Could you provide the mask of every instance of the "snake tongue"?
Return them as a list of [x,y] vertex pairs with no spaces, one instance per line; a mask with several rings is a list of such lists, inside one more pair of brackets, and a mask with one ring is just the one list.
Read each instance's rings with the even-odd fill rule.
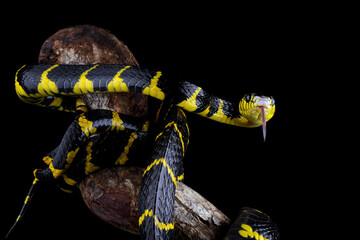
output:
[[264,142],[266,138],[266,120],[265,115],[264,106],[259,106],[260,110],[261,110],[262,120],[262,127]]

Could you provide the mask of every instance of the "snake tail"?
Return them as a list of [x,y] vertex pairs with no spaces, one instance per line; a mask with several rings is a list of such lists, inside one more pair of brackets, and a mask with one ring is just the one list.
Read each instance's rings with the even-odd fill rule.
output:
[[8,232],[6,236],[7,239],[9,236],[20,221],[24,215],[28,207],[33,195],[35,192],[38,181],[38,180],[39,179],[35,178],[29,190],[22,207],[18,216],[14,223]]

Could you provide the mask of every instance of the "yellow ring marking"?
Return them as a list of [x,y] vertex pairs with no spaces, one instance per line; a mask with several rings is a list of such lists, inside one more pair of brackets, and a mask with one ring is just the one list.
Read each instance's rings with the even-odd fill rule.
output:
[[165,96],[164,92],[157,86],[159,79],[162,74],[159,70],[151,80],[150,85],[145,88],[142,93],[144,95],[149,95],[160,100],[164,100]]
[[[176,123],[173,121],[169,123],[165,126],[165,129],[171,126],[174,126],[175,130],[178,132],[181,143],[182,144],[183,156],[185,155],[185,147],[182,134],[178,128]],[[156,136],[155,141],[161,136],[162,136],[162,135],[164,131],[160,133]]]
[[67,184],[71,186],[73,186],[77,184],[78,183],[74,180],[70,178],[65,174],[62,175],[62,176],[64,180],[66,183]]
[[51,107],[56,107],[60,108],[62,104],[62,100],[64,100],[60,97],[55,97],[53,101],[48,105]]
[[137,138],[138,137],[136,133],[134,131],[130,136],[128,142],[128,144],[124,147],[124,151],[121,153],[120,157],[116,160],[115,165],[124,165],[128,159],[127,154],[128,156],[129,151],[132,146],[134,142]]
[[178,130],[177,124],[174,123],[173,125],[174,125],[176,131],[178,132],[180,140],[181,140],[182,147],[183,153],[183,157],[185,154],[185,148],[182,134],[179,129]]
[[85,175],[88,175],[93,172],[101,168],[98,166],[97,166],[91,162],[92,158],[92,150],[93,142],[91,141],[90,140],[86,147],[86,149],[85,149],[87,154],[85,160]]
[[49,165],[49,169],[50,169],[52,173],[54,178],[56,179],[63,174],[66,170],[71,164],[76,156],[76,155],[80,148],[78,147],[73,151],[69,151],[67,155],[66,162],[67,162],[64,167],[64,169],[58,169],[54,168],[53,163],[52,161]]
[[119,71],[117,73],[112,80],[113,81],[110,81],[107,87],[109,92],[129,92],[127,85],[123,82],[123,78],[120,78],[121,74],[127,69],[131,67],[132,66],[126,66]]
[[72,193],[73,191],[68,189],[60,188],[61,190],[67,193]]
[[29,96],[22,87],[18,81],[18,73],[19,73],[21,69],[22,69],[27,65],[23,65],[20,69],[18,69],[15,75],[15,89],[18,96],[21,100],[25,101],[25,98],[29,97]]
[[120,117],[118,113],[114,111],[112,113],[113,116],[112,121],[111,131],[116,130],[116,131],[120,131],[121,129],[121,131],[125,130],[125,127],[123,126],[123,122]]
[[150,171],[153,166],[162,163],[165,168],[167,168],[168,172],[168,173],[170,176],[176,188],[177,186],[177,179],[176,179],[174,174],[172,170],[168,164],[167,164],[165,159],[163,158],[159,158],[161,159],[155,159],[146,169],[143,174],[143,176],[149,171]]
[[54,159],[48,156],[44,156],[46,157],[43,157],[43,162],[44,160],[45,164],[49,165],[53,160]]
[[268,240],[268,239],[263,237],[263,236],[258,233],[253,231],[252,227],[246,224],[242,224],[241,226],[243,229],[244,230],[239,230],[239,233],[242,237],[247,238],[247,237],[254,238],[257,240]]
[[86,119],[87,118],[83,115],[81,115],[78,119],[78,123],[81,128],[81,129],[85,134],[88,138],[89,137],[91,133],[92,134],[96,133],[97,129],[95,128],[93,128],[93,122]]
[[161,230],[165,230],[166,231],[174,229],[174,223],[168,223],[160,222],[154,213],[152,209],[150,210],[146,209],[139,219],[139,226],[141,226],[146,216],[147,217],[152,217],[154,218],[154,222],[155,226]]
[[90,80],[86,78],[86,75],[92,70],[99,66],[98,64],[94,66],[87,70],[83,73],[81,75],[78,82],[75,85],[73,91],[76,94],[81,94],[94,93],[93,84],[94,83]]
[[52,66],[43,72],[41,76],[40,82],[38,85],[38,91],[41,95],[46,96],[50,96],[59,93],[58,89],[55,83],[48,78],[48,73],[55,68],[59,66],[58,64]]
[[184,173],[181,174],[181,175],[177,177],[177,181],[182,181],[184,178]]
[[186,110],[190,112],[197,110],[198,106],[196,104],[196,99],[199,93],[202,88],[200,87],[198,87],[194,93],[190,97],[185,100],[184,100],[180,103],[176,105],[180,107],[181,107]]

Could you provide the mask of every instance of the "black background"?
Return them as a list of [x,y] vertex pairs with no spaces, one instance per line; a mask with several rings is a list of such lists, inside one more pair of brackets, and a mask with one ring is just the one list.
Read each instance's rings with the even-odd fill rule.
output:
[[[6,140],[2,144],[2,195],[3,219],[0,233],[3,237],[16,218],[33,178],[32,170],[42,166],[41,158],[56,146],[73,118],[71,114],[52,111],[23,103],[17,97],[14,90],[14,77],[16,70],[25,64],[36,62],[42,43],[59,29],[75,25],[90,24],[107,29],[127,45],[142,66],[167,72],[173,77],[195,83],[217,96],[237,102],[247,92],[257,92],[273,96],[276,101],[276,112],[274,118],[268,122],[267,139],[263,142],[261,128],[247,129],[229,126],[208,120],[196,115],[188,114],[191,136],[190,145],[185,158],[185,183],[205,197],[232,219],[237,215],[239,209],[244,206],[254,207],[267,213],[277,222],[284,239],[289,239],[286,232],[295,225],[295,219],[304,214],[304,203],[309,201],[309,178],[317,172],[316,166],[311,164],[317,153],[312,153],[313,159],[307,158],[308,154],[317,148],[316,135],[309,135],[303,121],[298,121],[304,99],[312,91],[307,88],[319,81],[319,72],[311,72],[319,67],[322,43],[319,38],[327,19],[316,19],[311,9],[300,6],[267,6],[261,5],[247,6],[236,3],[227,5],[216,2],[198,6],[176,3],[166,6],[127,5],[120,2],[115,6],[94,4],[85,8],[67,3],[50,6],[21,5],[8,9],[14,12],[11,18],[3,17],[2,40],[2,79],[3,89],[1,97],[3,136]],[[26,215],[11,237],[16,240],[31,237],[44,240],[53,237],[71,239],[78,238],[85,239],[137,239],[103,222],[88,210],[79,194],[70,195],[42,185],[38,190]],[[304,136],[311,140],[305,145],[300,143]]]

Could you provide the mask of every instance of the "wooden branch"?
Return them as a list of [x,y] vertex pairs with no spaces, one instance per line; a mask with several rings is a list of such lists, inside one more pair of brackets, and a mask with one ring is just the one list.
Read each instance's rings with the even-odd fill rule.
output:
[[[41,48],[38,61],[39,63],[60,64],[77,64],[81,65],[92,64],[117,64],[138,65],[137,61],[126,45],[120,41],[113,35],[109,32],[103,29],[87,25],[83,25],[74,27],[62,29],[57,32],[46,40]],[[92,94],[83,95],[82,99],[86,102],[89,109],[110,109],[122,113],[135,116],[142,116],[146,114],[147,110],[147,97],[142,95],[137,98],[137,102],[134,105],[134,94],[120,93],[96,93]]]
[[[86,178],[80,185],[80,189],[85,202],[92,211],[103,220],[121,229],[135,234],[139,234],[138,223],[138,197],[140,189],[141,181],[144,169],[136,167],[118,167],[101,170],[95,173]],[[222,236],[223,232],[227,229],[230,222],[228,218],[212,204],[196,192],[184,184],[179,182],[176,190],[175,201],[175,230],[178,238],[183,239],[216,239]]]
[[[100,218],[116,227],[135,234],[139,234],[138,223],[138,213],[137,204],[143,169],[136,167],[123,166],[101,170],[88,176],[80,185],[81,194],[87,206]],[[48,39],[42,46],[39,57],[39,63],[64,64],[121,64],[138,65],[137,61],[128,48],[111,33],[103,29],[87,25],[83,25],[60,30]],[[222,236],[224,231],[228,229],[230,221],[221,211],[185,184],[179,183],[176,190],[175,213],[175,230],[177,238],[184,239],[216,239]],[[144,116],[147,111],[147,97],[123,93],[97,93],[84,95],[83,99],[91,110],[99,108],[114,110],[118,112],[136,116]]]

